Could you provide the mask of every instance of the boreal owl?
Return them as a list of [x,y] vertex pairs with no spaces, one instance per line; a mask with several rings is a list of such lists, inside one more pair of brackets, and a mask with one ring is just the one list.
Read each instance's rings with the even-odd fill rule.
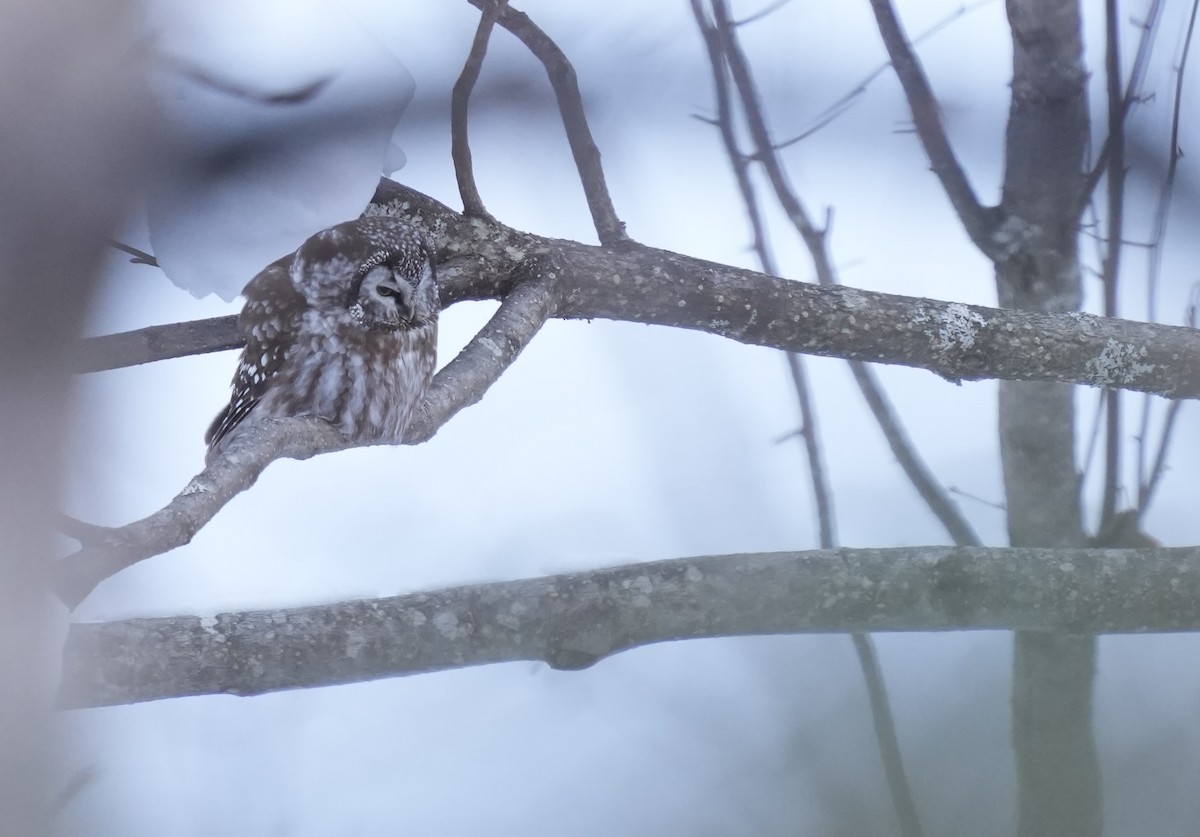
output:
[[431,233],[396,218],[377,216],[342,223],[311,236],[296,252],[266,267],[244,288],[246,302],[237,322],[246,344],[232,382],[232,398],[207,430],[208,458],[211,462],[244,423],[266,417],[316,416],[329,421],[351,440],[362,443],[398,443],[435,367],[438,300]]

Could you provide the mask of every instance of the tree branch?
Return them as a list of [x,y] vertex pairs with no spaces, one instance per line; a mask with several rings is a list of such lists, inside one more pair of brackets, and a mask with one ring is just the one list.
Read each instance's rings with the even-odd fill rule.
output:
[[[56,564],[55,590],[69,607],[77,606],[104,579],[137,562],[184,545],[234,497],[249,488],[270,463],[280,458],[305,459],[354,446],[328,423],[310,417],[257,421],[245,427],[224,451],[163,508],[145,518],[122,527],[80,533],[81,549]],[[517,284],[491,319],[454,360],[436,375],[411,426],[406,430],[405,445],[427,441],[460,410],[476,402],[512,362],[554,310],[553,282],[557,272],[545,260],[529,259],[517,268]]]
[[[618,245],[628,241],[624,224],[617,216],[606,184],[599,151],[591,134],[573,66],[558,45],[525,14],[506,5],[500,10],[497,22],[521,41],[544,65],[556,97],[565,130],[601,245]],[[473,5],[483,11],[493,0],[468,0]]]
[[870,0],[881,36],[909,104],[917,134],[937,176],[971,240],[990,258],[998,257],[999,247],[994,238],[997,229],[998,213],[981,205],[953,151],[941,120],[940,110],[924,71],[901,26],[890,0]]
[[[810,354],[924,368],[952,381],[991,379],[1056,381],[1152,392],[1173,398],[1200,398],[1200,332],[1190,328],[1103,318],[1081,313],[1048,314],[974,306],[832,286],[817,287],[634,244],[619,251],[536,236],[461,215],[423,195],[385,179],[370,211],[406,215],[422,222],[444,224],[438,261],[445,264],[442,303],[504,297],[511,285],[511,273],[527,255],[555,253],[560,301],[555,316],[566,319],[608,319],[698,330],[744,343]],[[177,329],[184,334],[210,321],[160,327],[165,334]]]
[[468,107],[471,94],[478,79],[494,24],[506,0],[494,0],[489,4],[482,6],[481,18],[468,56],[461,73],[452,90],[451,101],[451,151],[456,177],[465,215],[491,219],[490,215],[484,206],[474,178],[471,152],[468,137]]
[[240,348],[245,343],[237,328],[237,316],[229,316],[148,327],[132,331],[82,339],[76,346],[69,366],[77,372],[93,372],[143,364],[168,359]]
[[[779,203],[786,213],[809,251],[819,283],[830,286],[840,284],[828,250],[828,220],[824,229],[819,229],[812,221],[803,203],[790,184],[777,150],[771,146],[765,118],[749,65],[721,0],[711,0],[719,37],[706,33],[711,59],[715,44],[721,46],[737,86],[749,132],[756,145],[755,157],[764,167]],[[852,374],[888,444],[909,481],[957,545],[980,545],[972,528],[957,506],[935,478],[916,449],[878,381],[868,366],[860,360],[848,359]],[[730,107],[721,108],[722,119],[729,119]],[[703,32],[708,28],[697,11],[696,16]],[[723,136],[733,136],[732,130],[723,131]]]
[[866,631],[1013,630],[1107,633],[1200,630],[1200,548],[1141,550],[910,547],[885,549],[848,549],[686,558],[372,600],[201,617],[150,618],[73,625],[66,644],[60,703],[66,707],[101,706],[199,694],[250,695],[519,660],[541,660],[558,669],[582,669],[609,655],[650,643],[706,637]]

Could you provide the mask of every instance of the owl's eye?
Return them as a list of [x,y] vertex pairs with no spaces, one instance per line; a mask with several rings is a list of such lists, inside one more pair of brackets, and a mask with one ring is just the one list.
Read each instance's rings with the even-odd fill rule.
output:
[[375,291],[382,297],[388,298],[389,297],[394,297],[399,298],[400,295],[398,289],[385,285],[378,285]]

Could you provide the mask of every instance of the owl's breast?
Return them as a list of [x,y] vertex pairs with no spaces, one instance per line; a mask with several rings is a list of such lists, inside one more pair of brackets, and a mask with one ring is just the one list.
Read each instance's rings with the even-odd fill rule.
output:
[[314,318],[303,323],[276,385],[260,405],[268,415],[316,415],[337,426],[346,437],[361,442],[399,442],[412,412],[433,374],[436,348],[436,323],[410,330],[388,331],[366,331],[347,317],[345,322]]

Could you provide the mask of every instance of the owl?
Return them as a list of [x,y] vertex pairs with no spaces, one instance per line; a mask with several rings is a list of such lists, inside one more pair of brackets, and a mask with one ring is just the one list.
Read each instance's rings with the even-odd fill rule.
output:
[[205,435],[210,462],[245,422],[266,417],[316,416],[328,421],[352,441],[363,443],[398,443],[432,375],[435,364],[439,304],[431,233],[397,218],[377,216],[342,223],[313,235],[295,252],[266,267],[244,288],[246,302],[237,322],[246,343],[233,379],[231,401],[216,417]]

